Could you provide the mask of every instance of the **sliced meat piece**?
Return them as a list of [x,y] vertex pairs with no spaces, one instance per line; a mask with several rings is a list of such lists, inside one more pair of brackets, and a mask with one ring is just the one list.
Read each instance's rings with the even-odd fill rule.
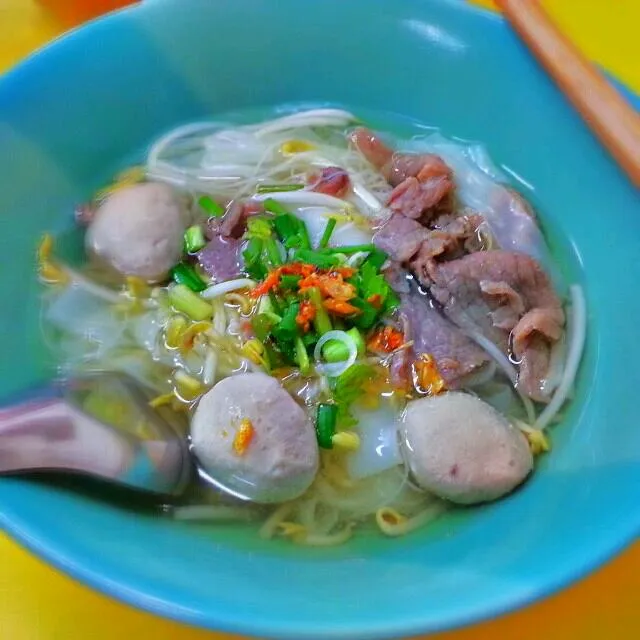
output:
[[375,168],[380,169],[390,162],[393,156],[393,150],[383,143],[377,135],[369,129],[362,127],[357,127],[350,135],[351,142]]
[[[476,373],[490,361],[488,355],[452,323],[433,307],[425,296],[416,292],[408,295],[401,295],[400,315],[404,330],[406,341],[413,341],[412,349],[414,358],[424,354],[431,354],[435,359],[439,370],[449,388],[461,388],[468,376]],[[396,361],[395,368],[397,376],[408,375],[408,371],[403,371],[401,363]],[[410,363],[406,362],[405,367]]]
[[208,220],[207,229],[207,237],[212,238],[216,236],[222,236],[226,238],[240,238],[245,231],[247,218],[263,211],[263,206],[261,202],[249,200],[244,202],[238,201],[233,201],[228,204],[224,215],[219,218],[213,217]]
[[415,481],[423,488],[443,498],[459,504],[474,504],[494,500],[507,494],[524,481],[533,469],[533,458],[526,438],[492,407],[475,396],[459,392],[450,392],[441,395],[414,400],[408,403],[403,419],[401,434],[405,440],[404,454]]
[[319,174],[312,175],[310,181],[310,188],[312,191],[329,195],[340,198],[347,194],[350,188],[350,181],[348,172],[341,168],[336,166],[324,167]]
[[[426,260],[421,272],[416,274],[443,308],[448,317],[461,327],[473,326],[507,353],[510,327],[513,331],[513,354],[522,361],[519,382],[524,392],[532,398],[542,402],[549,400],[541,391],[544,376],[546,372],[551,344],[560,337],[565,318],[562,307],[547,275],[533,258],[524,254],[505,251],[491,251],[470,254],[460,259],[442,263]],[[542,338],[547,348],[538,340],[534,342],[535,337]]]
[[385,224],[374,234],[373,242],[376,246],[384,251],[394,260],[398,262],[407,262],[418,252],[422,243],[427,237],[427,230],[418,222],[402,215],[395,214],[391,216]]
[[438,156],[434,154],[424,154],[396,153],[389,147],[372,131],[363,127],[359,127],[352,132],[350,138],[355,147],[364,155],[366,159],[384,175],[386,180],[393,186],[397,186],[410,177],[417,177],[419,181],[423,182],[436,177],[451,177],[452,173],[447,164]]
[[435,176],[421,183],[416,177],[409,177],[393,189],[386,204],[392,211],[413,219],[419,220],[426,225],[438,212],[437,208],[453,190],[454,186],[450,176]]
[[241,251],[242,243],[240,239],[229,237],[224,237],[219,234],[214,235],[210,234],[210,241],[197,255],[198,261],[203,270],[217,282],[220,282],[235,278],[242,274],[243,262]]
[[[437,257],[451,259],[461,257],[466,251],[470,252],[481,248],[481,244],[478,240],[478,230],[484,219],[478,215],[454,217],[440,228],[428,230],[421,243],[419,251],[410,264],[411,269],[418,274],[424,270],[426,262]],[[444,216],[440,216],[439,221],[443,220]]]

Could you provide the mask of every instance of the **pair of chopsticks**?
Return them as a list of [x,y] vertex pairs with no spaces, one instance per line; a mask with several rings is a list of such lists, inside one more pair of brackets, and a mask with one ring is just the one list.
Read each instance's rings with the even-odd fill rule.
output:
[[609,83],[590,61],[585,58],[554,24],[537,0],[495,0],[496,4],[519,35],[581,115],[587,124],[627,174],[636,187],[640,188],[640,116]]

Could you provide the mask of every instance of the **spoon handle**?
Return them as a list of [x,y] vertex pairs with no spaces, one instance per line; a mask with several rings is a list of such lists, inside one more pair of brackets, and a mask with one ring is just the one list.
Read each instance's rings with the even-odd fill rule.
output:
[[494,0],[513,27],[574,106],[580,112],[587,124],[624,170],[636,187],[640,187],[640,116],[609,83],[591,62],[587,60],[553,23],[538,0]]
[[125,440],[117,438],[100,424],[81,415],[61,397],[42,397],[9,407],[0,409],[0,474],[41,470],[60,470],[92,473],[106,477],[118,477],[126,468],[131,452]]

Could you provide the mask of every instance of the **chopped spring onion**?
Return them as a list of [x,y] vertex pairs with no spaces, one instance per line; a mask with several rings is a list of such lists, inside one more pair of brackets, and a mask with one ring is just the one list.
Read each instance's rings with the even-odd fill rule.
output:
[[272,198],[268,198],[264,200],[263,205],[265,210],[278,216],[290,214],[285,207],[278,202]]
[[372,244],[363,244],[359,245],[341,246],[336,247],[324,248],[322,249],[322,253],[327,254],[333,254],[338,253],[348,255],[361,252],[372,252],[376,247]]
[[353,323],[361,329],[366,330],[372,328],[376,322],[379,312],[372,304],[361,298],[357,297],[350,300],[350,304],[359,309],[360,309],[361,313],[353,317]]
[[311,249],[311,244],[307,228],[304,222],[291,213],[277,201],[272,198],[267,198],[263,203],[265,210],[275,215],[274,226],[281,241],[289,248],[296,248]]
[[243,257],[245,265],[245,271],[253,278],[257,280],[262,280],[266,275],[267,271],[265,266],[262,261],[262,253],[264,245],[264,240],[254,237],[248,241],[248,242],[243,252]]
[[319,289],[315,287],[308,289],[307,296],[314,306],[316,313],[313,323],[316,331],[320,337],[332,330],[332,326],[331,321],[327,312],[323,305],[321,293]]
[[286,274],[281,276],[280,281],[280,288],[286,290],[295,290],[302,277],[298,275],[290,275]]
[[380,249],[375,247],[363,263],[362,266],[363,267],[368,264],[376,271],[379,271],[387,260],[388,256],[385,252]]
[[173,280],[178,284],[184,285],[193,291],[198,292],[204,291],[207,286],[206,284],[191,265],[183,262],[173,267],[171,274]]
[[307,353],[305,344],[300,336],[297,336],[295,340],[296,361],[297,361],[300,371],[302,375],[307,375],[310,370],[310,362],[309,357]]
[[252,288],[256,286],[255,281],[247,278],[240,278],[223,282],[216,284],[208,288],[202,293],[202,297],[206,299],[213,299],[219,297],[236,290],[247,288]]
[[323,249],[327,247],[332,234],[337,224],[337,219],[334,217],[330,217],[328,221],[319,244],[319,248]]
[[356,345],[357,351],[357,355],[360,357],[364,356],[366,349],[366,345],[363,337],[359,330],[355,326],[346,332],[354,341]]
[[278,320],[274,320],[273,314],[259,313],[252,318],[251,323],[256,338],[262,342],[266,341],[273,328],[281,319],[278,315],[274,317]]
[[204,300],[185,285],[183,284],[177,284],[170,287],[168,293],[169,300],[175,309],[185,314],[194,320],[199,321],[211,318],[213,314],[213,309],[210,304]]
[[338,412],[338,407],[333,404],[319,404],[318,406],[315,425],[317,438],[319,446],[326,449],[333,449],[333,444],[332,439],[336,431],[336,424]]
[[298,327],[296,319],[299,309],[299,303],[293,303],[285,311],[282,317],[282,319],[274,329],[273,334],[278,340],[294,340],[298,335]]
[[264,240],[268,239],[272,236],[273,225],[271,221],[264,217],[251,217],[247,222],[247,231],[245,236],[247,239],[256,238]]
[[190,254],[196,253],[206,245],[206,241],[202,229],[199,225],[193,225],[186,230],[184,234],[184,244],[186,252]]
[[[316,362],[316,371],[322,375],[334,378],[339,376],[353,365],[357,357],[357,346],[352,337],[343,331],[333,330],[322,335],[316,344],[313,355]],[[324,353],[323,348],[329,341],[334,341],[341,342],[346,347],[345,358],[338,362],[322,363],[322,357]]]
[[270,193],[285,192],[296,191],[304,188],[304,184],[261,184],[257,186],[256,192],[259,194]]
[[325,268],[327,269],[340,264],[340,257],[333,255],[324,255],[321,253],[308,249],[301,248],[297,250],[294,255],[294,261],[301,262],[314,265],[320,268]]
[[265,241],[265,249],[267,257],[271,267],[275,267],[282,264],[282,257],[277,242],[272,238],[267,238]]
[[217,202],[213,200],[210,196],[204,195],[199,198],[198,203],[202,209],[203,209],[213,217],[221,217],[225,214],[225,209]]

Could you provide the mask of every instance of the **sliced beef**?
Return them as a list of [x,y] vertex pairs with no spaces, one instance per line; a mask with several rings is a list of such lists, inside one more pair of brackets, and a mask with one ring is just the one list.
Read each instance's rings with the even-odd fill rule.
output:
[[350,138],[352,143],[374,167],[381,171],[387,181],[394,187],[410,177],[417,177],[421,182],[434,177],[451,175],[451,170],[441,158],[434,154],[424,154],[396,153],[389,147],[372,131],[363,127],[359,127],[352,132]]
[[449,262],[437,263],[433,259],[425,261],[417,275],[423,285],[428,287],[432,295],[442,306],[447,316],[459,326],[465,327],[474,326],[507,353],[510,335],[512,354],[520,363],[519,383],[521,390],[535,400],[548,401],[542,391],[542,384],[548,368],[551,345],[561,336],[564,319],[562,307],[548,277],[534,259],[524,254],[505,251],[491,251],[470,254]]
[[373,239],[374,243],[394,260],[403,263],[409,263],[412,269],[418,273],[422,270],[424,262],[438,256],[449,259],[459,257],[466,251],[476,251],[483,247],[478,238],[478,229],[484,220],[480,215],[458,216],[442,216],[438,218],[439,228],[427,228],[418,222],[403,215],[395,214],[376,232]]
[[401,295],[400,317],[404,330],[406,341],[413,341],[412,349],[399,352],[392,363],[392,375],[396,381],[409,379],[410,373],[409,369],[411,362],[422,354],[431,354],[435,359],[439,370],[449,388],[456,389],[462,387],[467,377],[477,372],[490,361],[487,354],[429,303],[429,299],[416,291],[409,294]]
[[426,224],[439,212],[439,206],[453,189],[453,184],[450,178],[446,176],[435,176],[422,183],[416,177],[409,177],[392,190],[387,205],[391,211],[401,214],[409,218],[419,220]]
[[203,270],[217,282],[220,282],[235,278],[242,274],[243,266],[243,262],[241,252],[242,240],[231,237],[225,237],[220,234],[212,235],[209,242],[197,255],[198,261]]
[[310,189],[315,192],[321,193],[339,198],[344,196],[350,190],[350,179],[347,171],[339,167],[333,166],[322,168],[322,171],[310,177]]
[[409,261],[419,250],[421,245],[427,238],[428,230],[415,220],[406,217],[402,215],[395,214],[391,216],[385,224],[374,234],[373,241],[376,246],[384,251],[394,260],[401,263]]

